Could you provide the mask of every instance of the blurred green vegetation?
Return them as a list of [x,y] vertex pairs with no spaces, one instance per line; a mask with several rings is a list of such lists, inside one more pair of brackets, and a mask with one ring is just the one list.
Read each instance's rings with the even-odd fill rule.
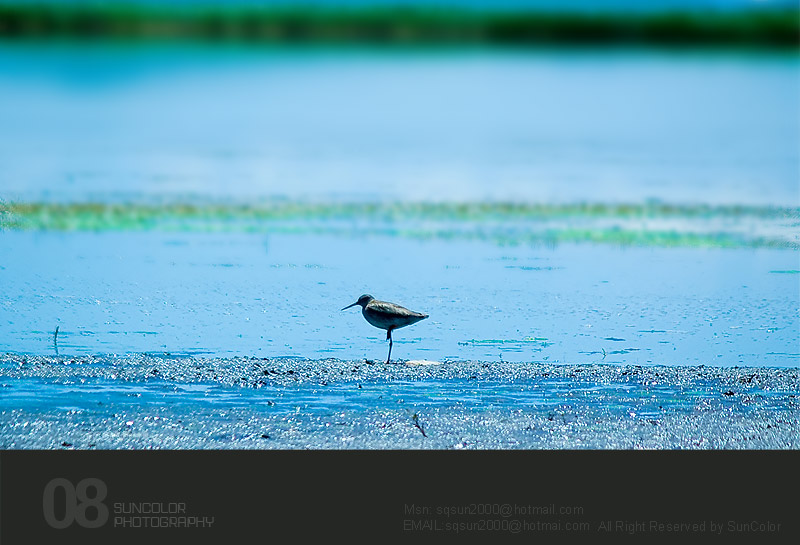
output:
[[475,11],[460,9],[395,7],[321,8],[237,6],[164,6],[148,4],[129,5],[105,4],[0,4],[0,38],[79,38],[235,41],[277,43],[490,44],[595,44],[719,45],[797,48],[800,43],[800,10],[768,10],[724,12],[614,13],[595,14],[539,12]]
[[27,231],[142,231],[239,232],[356,236],[374,235],[421,239],[486,241],[502,245],[529,244],[586,243],[671,247],[768,248],[800,249],[798,234],[800,209],[764,206],[673,205],[666,203],[620,204],[426,203],[336,203],[268,202],[257,204],[181,203],[165,204],[0,202],[0,230]]

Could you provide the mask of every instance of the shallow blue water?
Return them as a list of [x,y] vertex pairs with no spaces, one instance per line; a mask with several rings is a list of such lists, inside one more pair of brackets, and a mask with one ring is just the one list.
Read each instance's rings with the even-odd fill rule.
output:
[[[154,379],[145,382],[131,383],[100,379],[80,379],[65,381],[26,378],[6,382],[1,385],[0,410],[22,409],[30,411],[58,409],[101,414],[143,407],[163,407],[184,413],[192,407],[218,409],[244,407],[252,410],[284,415],[297,413],[330,414],[340,411],[363,412],[422,407],[429,411],[438,407],[482,411],[490,409],[510,409],[546,413],[570,408],[593,409],[619,414],[660,417],[666,412],[690,411],[705,400],[726,401],[716,385],[695,384],[690,389],[670,385],[646,386],[635,383],[594,384],[565,379],[551,379],[529,382],[474,381],[457,379],[379,382],[356,385],[351,383],[284,387],[264,386],[257,389],[228,387],[205,383],[181,384]],[[757,392],[761,396],[785,397],[785,392]],[[741,407],[741,400],[726,399],[733,405]]]
[[670,202],[799,205],[800,151],[800,57],[793,54],[631,50],[426,50],[302,49],[178,46],[74,45],[60,44],[0,44],[0,198],[22,200],[108,200],[181,198],[187,195],[238,200],[269,197],[321,200],[422,200],[435,201],[502,200],[533,202],[639,202],[653,197]]
[[798,268],[798,252],[792,250],[663,248],[566,245],[551,247],[524,245],[504,246],[478,241],[419,241],[390,236],[354,239],[336,236],[229,233],[51,233],[7,232],[0,236],[0,351],[54,354],[53,331],[59,326],[58,344],[62,354],[157,352],[191,354],[322,357],[382,359],[387,349],[383,332],[367,324],[357,309],[339,311],[364,292],[431,314],[429,319],[394,333],[394,356],[403,359],[433,359],[676,364],[798,366],[798,274],[774,272]]
[[[677,203],[800,205],[800,57],[790,54],[630,51],[395,50],[243,48],[239,47],[1,44],[0,63],[0,201],[250,201],[279,198],[319,201],[384,201],[643,202],[652,198]],[[58,325],[61,354],[148,352],[383,359],[386,349],[382,332],[370,327],[356,311],[338,312],[364,292],[431,314],[430,319],[395,333],[394,356],[404,359],[474,359],[522,361],[797,366],[800,356],[799,254],[796,250],[625,247],[585,244],[552,247],[454,239],[415,240],[389,234],[346,236],[304,234],[124,232],[0,232],[0,351],[54,354],[53,331]]]

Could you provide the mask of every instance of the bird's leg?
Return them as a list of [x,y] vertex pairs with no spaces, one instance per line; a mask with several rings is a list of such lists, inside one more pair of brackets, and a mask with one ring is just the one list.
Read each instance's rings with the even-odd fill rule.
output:
[[387,340],[389,340],[389,352],[387,358],[387,365],[389,365],[393,342],[392,341],[391,333],[392,329],[391,328],[387,330]]

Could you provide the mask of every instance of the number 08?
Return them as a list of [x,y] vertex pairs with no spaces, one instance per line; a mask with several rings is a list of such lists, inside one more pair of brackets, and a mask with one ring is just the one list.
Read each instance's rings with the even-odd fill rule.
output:
[[[56,478],[47,483],[43,493],[43,511],[46,522],[53,528],[62,529],[69,527],[75,521],[83,528],[98,528],[105,524],[108,518],[108,509],[103,502],[107,494],[107,486],[102,480],[95,478],[82,479],[75,488],[69,480],[62,478]],[[55,492],[57,488],[62,488],[65,493],[65,502],[64,517],[59,520],[55,514]],[[87,516],[88,507],[94,507],[97,511],[97,517],[93,520],[89,520]],[[93,488],[97,491],[92,499],[88,497],[87,492],[89,488]]]

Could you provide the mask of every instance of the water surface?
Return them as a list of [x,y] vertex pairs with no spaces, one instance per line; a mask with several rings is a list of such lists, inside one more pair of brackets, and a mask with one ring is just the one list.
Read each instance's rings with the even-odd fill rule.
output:
[[385,334],[366,323],[357,310],[339,311],[365,292],[429,313],[431,318],[395,333],[394,356],[403,359],[434,359],[629,363],[798,366],[798,255],[796,250],[626,247],[580,244],[507,246],[477,241],[411,240],[395,236],[338,237],[334,235],[134,232],[66,233],[7,232],[0,236],[0,329],[0,351],[54,354],[53,331],[59,325],[58,347],[65,354],[148,352],[272,356],[287,355],[349,359],[386,357]]
[[800,58],[795,54],[629,50],[427,50],[301,49],[142,45],[0,44],[0,197],[7,200],[118,200],[194,196],[240,200],[269,197],[331,201],[388,201],[641,202],[652,198],[679,203],[800,205],[798,146],[800,139]]
[[[0,201],[36,204],[38,213],[0,214],[0,351],[39,354],[162,352],[186,354],[326,357],[383,359],[386,348],[381,331],[371,328],[356,311],[338,312],[364,292],[431,314],[428,320],[396,333],[395,357],[407,359],[797,366],[799,350],[798,229],[800,143],[800,58],[793,54],[635,50],[389,50],[128,45],[4,43],[0,55]],[[471,216],[458,210],[464,202],[543,206],[544,214],[500,209]],[[666,202],[676,211],[658,215],[590,212],[622,202],[640,211]],[[277,219],[248,213],[262,204],[294,207],[302,212]],[[558,204],[589,203],[581,213],[547,214]],[[200,207],[192,214],[173,213],[170,204]],[[441,210],[416,214],[414,204],[441,205]]]

